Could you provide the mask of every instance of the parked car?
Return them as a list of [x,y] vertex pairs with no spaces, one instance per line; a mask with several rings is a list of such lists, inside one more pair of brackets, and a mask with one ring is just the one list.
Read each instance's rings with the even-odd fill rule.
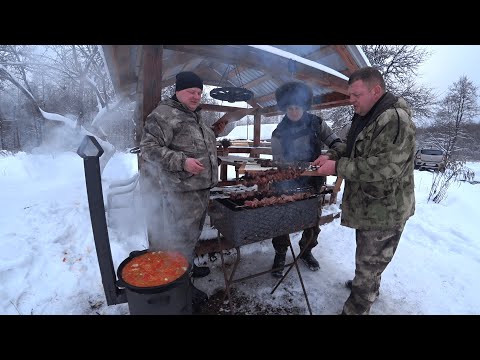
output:
[[414,168],[421,170],[431,170],[444,172],[445,168],[445,154],[442,150],[436,149],[419,149],[416,153],[414,160]]

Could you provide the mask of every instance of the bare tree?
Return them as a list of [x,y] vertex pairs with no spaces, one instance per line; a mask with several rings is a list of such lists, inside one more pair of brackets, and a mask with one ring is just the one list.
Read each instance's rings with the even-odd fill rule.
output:
[[447,94],[441,103],[434,122],[437,129],[436,137],[441,145],[446,154],[445,163],[445,172],[441,173],[435,173],[432,180],[432,185],[428,199],[438,203],[444,199],[451,183],[461,180],[469,180],[473,179],[474,173],[469,169],[465,167],[466,162],[466,158],[459,153],[463,150],[457,146],[461,139],[467,139],[469,136],[466,130],[466,125],[470,123],[480,113],[480,109],[477,103],[477,88],[466,76],[462,76],[459,80],[450,86]]
[[385,80],[387,90],[398,96],[403,97],[411,106],[415,117],[429,117],[433,115],[432,110],[436,97],[432,89],[423,85],[419,85],[416,81],[419,66],[429,58],[431,54],[427,49],[416,45],[361,45],[362,49],[373,66],[377,68],[382,74]]
[[[46,52],[41,55],[49,67],[70,80],[70,85],[75,87],[77,94],[76,104],[77,120],[77,126],[89,123],[93,125],[105,137],[99,121],[93,122],[95,116],[100,109],[108,108],[109,104],[114,95],[114,91],[104,67],[103,63],[103,59],[97,45],[72,45],[66,46],[60,45],[46,46]],[[90,99],[96,99],[96,102],[90,102],[90,107],[86,107]]]
[[[414,45],[361,45],[361,47],[373,67],[377,68],[382,74],[385,80],[387,90],[398,96],[402,97],[411,105],[414,116],[419,120],[423,118],[428,118],[432,116],[436,104],[435,99],[436,97],[432,89],[418,84],[417,81],[418,69],[421,64],[426,61],[431,54],[424,48]],[[350,105],[331,109],[322,110],[322,114],[325,119],[332,122],[332,129],[337,131],[345,127],[350,121],[353,116],[353,110]]]
[[337,107],[320,111],[320,116],[324,119],[330,122],[332,130],[338,134],[339,132],[351,123],[351,120],[354,114],[353,106],[340,106],[342,107]]
[[[22,47],[1,45],[0,50],[0,83],[9,82],[21,91],[28,101],[31,117],[34,121],[37,136],[43,136],[43,123],[47,124],[66,125],[71,128],[71,119],[55,111],[47,112],[46,107],[54,103],[45,98],[47,85],[54,84],[65,93],[70,92],[74,94],[72,99],[76,105],[73,113],[77,115],[76,129],[77,137],[73,134],[62,139],[70,139],[74,142],[78,141],[78,135],[87,133],[96,135],[103,142],[102,146],[105,151],[101,159],[102,170],[115,151],[115,147],[106,141],[106,135],[101,126],[102,120],[109,117],[109,110],[115,110],[114,105],[109,109],[108,105],[114,94],[111,83],[103,63],[103,59],[97,45],[41,46],[28,46]],[[116,101],[116,106],[120,105],[122,101]]]
[[474,118],[480,113],[480,109],[477,103],[477,87],[465,76],[463,76],[450,87],[448,93],[440,104],[434,122],[438,129],[438,136],[443,142],[443,147],[447,153],[447,158],[455,157],[461,149],[457,146],[460,139],[467,139],[469,136],[466,130],[466,125],[471,123]]

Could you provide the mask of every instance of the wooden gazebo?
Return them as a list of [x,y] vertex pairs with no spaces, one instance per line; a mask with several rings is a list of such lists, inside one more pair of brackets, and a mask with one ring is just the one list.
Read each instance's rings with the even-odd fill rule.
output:
[[[275,90],[286,82],[294,80],[302,81],[310,85],[313,91],[313,110],[330,108],[349,104],[347,77],[354,71],[370,64],[359,46],[355,45],[156,45],[102,45],[103,54],[117,95],[127,97],[136,102],[135,121],[137,128],[135,145],[139,145],[145,118],[156,106],[161,99],[161,89],[174,84],[176,74],[182,71],[194,71],[204,80],[204,84],[216,87],[231,87],[247,89],[253,93],[253,97],[247,101],[249,107],[229,106],[221,104],[202,104],[203,111],[225,112],[224,117],[233,122],[250,113],[254,118],[254,141],[248,152],[253,156],[269,152],[260,146],[260,127],[262,118],[280,114],[275,99]],[[328,214],[322,221],[329,222],[339,215]],[[247,152],[244,148],[239,152]],[[139,163],[140,174],[142,168]]]
[[355,45],[165,45],[102,45],[102,49],[115,90],[121,96],[126,96],[136,101],[137,146],[140,139],[145,118],[154,108],[160,100],[162,88],[174,84],[177,72],[188,70],[195,72],[202,77],[206,85],[244,88],[253,92],[253,97],[247,102],[249,107],[203,104],[202,108],[207,111],[226,112],[225,117],[233,121],[237,120],[248,114],[254,115],[254,138],[253,147],[260,146],[260,130],[261,118],[279,114],[274,95],[276,89],[285,82],[293,80],[303,81],[312,87],[314,96],[312,110],[348,105],[347,84],[348,77],[353,71],[370,64],[359,46]]

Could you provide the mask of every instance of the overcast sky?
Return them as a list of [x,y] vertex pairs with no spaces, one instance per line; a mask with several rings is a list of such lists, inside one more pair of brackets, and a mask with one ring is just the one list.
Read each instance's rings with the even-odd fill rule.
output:
[[435,88],[438,93],[443,97],[448,89],[454,82],[458,81],[461,76],[466,75],[474,84],[480,88],[480,70],[479,66],[480,56],[480,45],[429,45],[428,49],[432,51],[431,57],[423,63],[419,70],[422,81],[429,86]]

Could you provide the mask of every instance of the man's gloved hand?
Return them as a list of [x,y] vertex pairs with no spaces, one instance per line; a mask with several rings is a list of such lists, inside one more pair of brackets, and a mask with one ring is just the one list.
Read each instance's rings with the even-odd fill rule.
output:
[[331,160],[330,159],[328,155],[321,155],[311,164],[314,166],[322,166],[327,160]]
[[334,175],[336,172],[336,161],[332,160],[326,160],[323,165],[321,165],[319,169],[316,170],[319,175],[324,176]]

